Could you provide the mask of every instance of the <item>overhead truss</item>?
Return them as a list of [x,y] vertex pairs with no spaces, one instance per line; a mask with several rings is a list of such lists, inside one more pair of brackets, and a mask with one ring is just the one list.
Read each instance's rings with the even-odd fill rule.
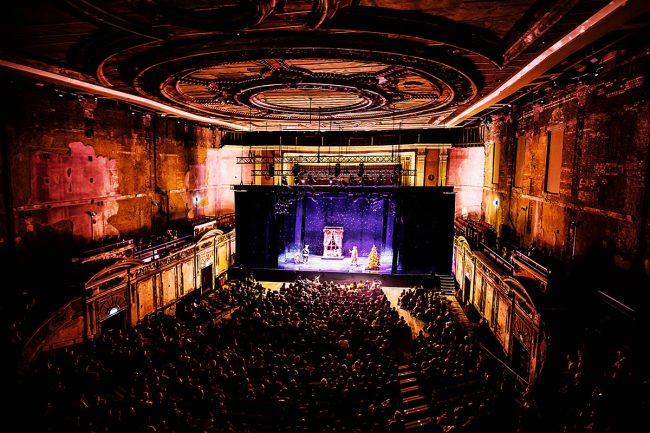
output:
[[284,156],[267,156],[255,155],[243,157],[237,157],[237,164],[281,164],[285,163],[312,164],[337,164],[382,163],[397,164],[401,163],[399,154],[393,155],[306,155]]

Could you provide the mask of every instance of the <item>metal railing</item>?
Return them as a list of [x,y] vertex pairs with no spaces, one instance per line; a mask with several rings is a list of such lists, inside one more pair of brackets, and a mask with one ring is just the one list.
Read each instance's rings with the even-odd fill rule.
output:
[[109,251],[121,248],[130,245],[134,244],[134,239],[128,239],[126,240],[118,241],[118,242],[98,247],[88,250],[82,252],[82,257],[88,257],[103,253]]
[[610,295],[598,289],[597,292],[602,298],[605,303],[621,313],[631,319],[636,319],[636,311],[624,303]]
[[160,257],[164,256],[167,252],[177,247],[188,244],[194,241],[193,235],[187,235],[182,237],[158,244],[154,245],[138,250],[134,253],[134,257],[138,259],[145,260],[151,257],[155,257],[156,255]]
[[271,163],[276,164],[288,163],[309,164],[321,163],[326,164],[334,164],[338,163],[343,164],[376,163],[384,163],[401,164],[400,154],[390,155],[334,155],[324,154],[322,155],[308,155],[286,156],[267,156],[257,155],[242,157],[237,157],[237,164],[267,164]]
[[502,360],[501,358],[494,354],[481,343],[478,343],[479,347],[500,364],[509,372],[513,375],[518,382],[524,386],[528,386],[529,382],[521,376]]
[[479,245],[484,253],[489,257],[507,270],[511,273],[513,273],[514,269],[513,265],[491,248],[482,242],[480,242]]
[[551,274],[550,270],[539,263],[532,258],[524,254],[519,251],[514,251],[514,257],[542,275],[547,278]]

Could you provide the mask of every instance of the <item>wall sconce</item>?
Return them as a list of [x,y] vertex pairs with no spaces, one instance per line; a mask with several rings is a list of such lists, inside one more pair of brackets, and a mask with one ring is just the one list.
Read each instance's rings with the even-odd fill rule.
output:
[[90,221],[91,237],[91,242],[94,241],[94,226],[92,226],[96,223],[95,219],[95,215],[96,217],[97,213],[93,211],[86,211],[85,213],[90,217]]

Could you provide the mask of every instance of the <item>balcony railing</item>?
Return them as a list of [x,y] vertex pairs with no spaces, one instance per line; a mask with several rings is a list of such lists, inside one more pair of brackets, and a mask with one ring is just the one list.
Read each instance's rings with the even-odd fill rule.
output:
[[543,277],[548,278],[551,273],[550,269],[545,267],[536,261],[532,258],[524,254],[519,251],[515,251],[513,254],[516,259],[520,261],[533,270],[537,272],[543,276]]
[[486,245],[481,241],[479,245],[484,254],[485,254],[497,263],[506,269],[511,275],[514,271],[514,266],[505,258],[500,255],[495,251],[491,248]]

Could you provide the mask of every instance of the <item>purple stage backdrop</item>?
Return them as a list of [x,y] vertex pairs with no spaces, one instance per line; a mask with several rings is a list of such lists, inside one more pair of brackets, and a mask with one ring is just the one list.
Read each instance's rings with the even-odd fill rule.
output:
[[[393,257],[392,247],[395,213],[395,200],[388,195],[348,193],[350,194],[322,194],[306,195],[297,199],[292,203],[291,210],[285,219],[284,234],[285,232],[284,249],[279,250],[278,268],[295,269],[297,254],[305,245],[309,245],[310,256],[323,257],[323,229],[327,226],[343,227],[344,231],[342,245],[342,251],[345,263],[350,264],[350,252],[355,245],[358,249],[360,262],[365,263],[373,245],[375,245],[380,256],[381,272],[390,273]],[[312,266],[317,266],[339,270],[342,264],[332,262],[330,267],[326,261],[312,261]],[[300,268],[309,269],[309,263],[304,263]]]
[[[421,274],[450,273],[453,244],[454,212],[455,198],[452,187],[354,187],[272,186],[235,186],[237,243],[236,264],[243,267],[342,272],[367,272],[368,256],[373,245],[377,247],[380,258],[380,269],[371,272]],[[323,231],[324,227],[340,227],[344,230],[342,238],[342,258],[323,257]],[[352,266],[350,251],[355,245],[358,250],[358,266]],[[309,245],[309,260],[304,261],[301,252],[305,245]]]

